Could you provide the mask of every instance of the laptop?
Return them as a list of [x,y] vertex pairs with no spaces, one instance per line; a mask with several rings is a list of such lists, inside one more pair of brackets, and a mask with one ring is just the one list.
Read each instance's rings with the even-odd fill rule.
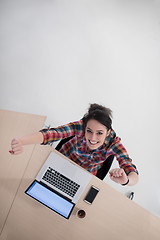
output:
[[35,179],[25,192],[26,194],[35,199],[54,211],[58,213],[68,220],[74,207],[77,202],[80,198],[84,191],[86,187],[89,183],[92,177],[90,173],[84,169],[83,169],[60,153],[56,151],[51,152],[44,164],[42,166]]

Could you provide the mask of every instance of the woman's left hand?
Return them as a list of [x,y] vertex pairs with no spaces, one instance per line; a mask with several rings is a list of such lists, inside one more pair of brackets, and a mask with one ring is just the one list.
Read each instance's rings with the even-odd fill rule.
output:
[[128,179],[128,177],[125,172],[122,168],[116,168],[114,169],[113,169],[109,171],[111,180],[112,180],[117,183],[122,184],[123,184],[127,183]]

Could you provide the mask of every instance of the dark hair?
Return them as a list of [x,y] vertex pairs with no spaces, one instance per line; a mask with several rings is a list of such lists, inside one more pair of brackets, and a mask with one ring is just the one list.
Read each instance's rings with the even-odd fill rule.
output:
[[84,116],[82,120],[83,120],[83,130],[85,130],[87,123],[89,120],[93,119],[99,122],[105,126],[108,130],[112,128],[112,118],[111,120],[112,116],[112,111],[110,109],[98,104],[94,103],[95,104],[90,104],[90,106],[87,113]]

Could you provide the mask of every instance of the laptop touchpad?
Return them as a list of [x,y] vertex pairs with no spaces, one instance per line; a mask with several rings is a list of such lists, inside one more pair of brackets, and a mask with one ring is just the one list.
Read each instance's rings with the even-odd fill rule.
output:
[[[62,173],[64,171],[66,175],[71,176],[69,177],[74,177],[76,174],[77,170],[75,170],[75,168],[73,164],[69,162],[69,163],[68,165],[68,162],[67,162],[63,164],[62,169]],[[70,164],[70,167],[69,165]]]

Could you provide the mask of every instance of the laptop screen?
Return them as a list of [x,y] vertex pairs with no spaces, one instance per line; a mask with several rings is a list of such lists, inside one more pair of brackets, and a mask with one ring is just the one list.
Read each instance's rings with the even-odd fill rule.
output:
[[72,211],[75,205],[75,204],[66,199],[47,187],[35,180],[33,182],[25,192],[26,194],[35,199],[52,210],[56,212],[67,219],[69,218]]

